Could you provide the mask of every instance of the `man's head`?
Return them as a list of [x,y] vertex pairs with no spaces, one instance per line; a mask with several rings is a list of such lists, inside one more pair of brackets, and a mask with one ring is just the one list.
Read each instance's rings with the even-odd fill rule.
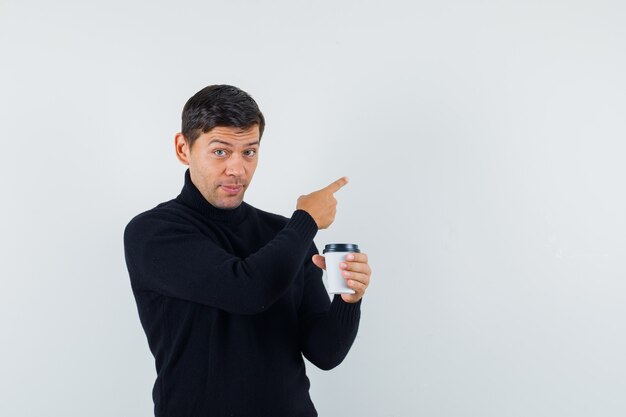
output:
[[208,202],[221,209],[233,209],[239,206],[243,200],[244,194],[252,179],[257,164],[259,147],[265,124],[264,118],[255,101],[245,92],[235,87],[226,85],[215,85],[204,88],[189,99],[184,107],[182,115],[182,131],[175,136],[175,144],[177,157],[182,163],[189,166],[191,180]]

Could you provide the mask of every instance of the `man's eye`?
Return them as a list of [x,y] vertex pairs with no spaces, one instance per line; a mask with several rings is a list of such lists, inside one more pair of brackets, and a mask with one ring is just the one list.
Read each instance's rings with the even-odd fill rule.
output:
[[224,150],[215,150],[214,153],[216,156],[221,157],[226,155],[226,151]]
[[255,150],[247,150],[246,152],[245,150],[245,155],[249,157],[255,156],[256,152]]

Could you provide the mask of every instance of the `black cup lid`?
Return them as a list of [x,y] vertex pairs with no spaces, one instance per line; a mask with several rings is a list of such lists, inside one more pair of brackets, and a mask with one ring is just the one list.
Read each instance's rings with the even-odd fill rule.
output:
[[323,251],[323,253],[332,252],[345,252],[360,253],[360,251],[357,244],[343,243],[332,243],[334,244],[329,244],[325,245],[325,247]]

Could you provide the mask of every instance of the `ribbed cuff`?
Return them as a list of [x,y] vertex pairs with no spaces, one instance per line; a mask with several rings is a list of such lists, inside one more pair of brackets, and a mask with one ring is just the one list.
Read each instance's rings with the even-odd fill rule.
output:
[[342,299],[340,294],[335,294],[330,308],[329,315],[336,317],[337,321],[346,325],[351,326],[359,322],[361,312],[360,308],[362,299],[355,303],[347,303]]
[[287,223],[286,228],[290,228],[295,230],[306,240],[313,240],[318,230],[317,225],[315,221],[309,213],[303,210],[297,209],[293,214],[289,222]]

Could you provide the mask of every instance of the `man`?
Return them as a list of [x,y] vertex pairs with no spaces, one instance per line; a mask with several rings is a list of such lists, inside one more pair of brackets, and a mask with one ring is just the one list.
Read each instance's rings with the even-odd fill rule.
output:
[[265,120],[255,101],[246,93],[231,85],[208,86],[190,98],[183,109],[182,132],[175,136],[176,156],[188,168],[181,193],[175,198],[133,218],[126,228],[124,236],[126,261],[141,322],[155,359],[157,374],[153,395],[156,417],[202,417],[209,416],[300,417],[318,416],[311,401],[303,356],[320,368],[327,370],[337,366],[346,356],[357,334],[361,300],[369,283],[371,271],[365,254],[355,254],[341,265],[343,275],[356,294],[335,295],[331,303],[321,280],[325,262],[312,241],[317,230],[329,227],[335,218],[336,202],[333,194],[348,182],[344,177],[318,191],[300,197],[290,219],[256,209],[242,200],[256,169]]

